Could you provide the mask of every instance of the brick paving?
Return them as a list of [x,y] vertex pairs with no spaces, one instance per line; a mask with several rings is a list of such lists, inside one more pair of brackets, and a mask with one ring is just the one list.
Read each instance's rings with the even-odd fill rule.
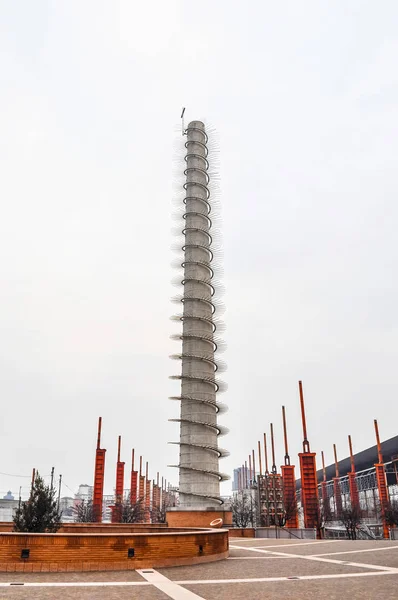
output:
[[[398,598],[398,543],[385,541],[358,541],[316,542],[284,540],[247,539],[238,538],[230,540],[230,559],[218,562],[193,566],[157,569],[157,571],[179,586],[182,593],[187,590],[206,600],[285,600],[289,598],[312,600],[339,600],[346,597],[352,600],[390,600]],[[12,600],[59,600],[89,600],[160,600],[171,597],[151,585],[136,585],[135,581],[145,583],[140,574],[134,571],[123,572],[57,573],[0,573],[0,582],[8,583],[13,582],[38,583],[77,582],[88,583],[87,587],[21,587],[0,586],[0,598]],[[113,582],[131,582],[131,585],[123,586],[112,585]],[[90,586],[89,582],[104,582],[106,586]],[[252,581],[256,579],[266,579],[266,581]],[[288,556],[278,556],[279,552]]]
[[114,587],[92,588],[94,587],[80,588],[24,588],[20,589],[6,588],[0,589],[0,599],[15,600],[171,600],[168,596],[152,586],[140,587],[135,588],[131,587],[126,588]]

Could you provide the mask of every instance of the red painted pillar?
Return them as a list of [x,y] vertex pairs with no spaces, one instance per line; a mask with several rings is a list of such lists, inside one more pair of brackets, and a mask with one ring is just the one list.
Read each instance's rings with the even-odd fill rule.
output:
[[141,517],[140,521],[144,521],[144,512],[145,508],[144,504],[145,498],[145,476],[142,475],[142,456],[140,456],[139,480],[139,501],[141,506],[141,510],[140,511],[142,516]]
[[149,480],[148,473],[148,462],[146,462],[145,491],[145,521],[146,523],[150,523],[150,518],[151,490],[151,481]]
[[135,505],[137,501],[137,478],[138,472],[134,470],[134,460],[135,452],[133,448],[132,453],[132,465],[131,474],[130,501],[131,505]]
[[310,446],[307,437],[307,433],[302,382],[299,380],[299,386],[302,420],[304,441],[303,439],[303,453],[299,454],[301,477],[301,482],[302,488],[301,493],[304,516],[304,524],[306,528],[318,528],[319,512],[318,492],[316,468],[316,453],[310,452]]
[[337,445],[333,444],[335,463],[335,476],[333,479],[334,492],[335,502],[335,516],[337,519],[341,519],[342,511],[342,501],[340,485],[340,481],[338,465],[336,446]]
[[115,504],[112,508],[112,515],[111,520],[113,523],[117,523],[121,522],[121,516],[123,498],[124,486],[124,469],[125,463],[120,461],[121,443],[121,436],[119,436],[118,441],[118,450],[116,470],[116,476],[115,499]]
[[385,515],[385,511],[388,505],[389,501],[389,497],[387,484],[384,463],[381,449],[381,445],[379,436],[378,425],[377,420],[374,420],[374,425],[375,429],[378,453],[378,463],[375,464],[376,476],[378,486],[380,506],[383,525],[383,536],[385,539],[389,539],[389,529],[386,520]]
[[93,493],[93,516],[94,522],[102,523],[103,494],[104,484],[105,458],[106,449],[100,449],[101,438],[102,418],[99,416],[98,427],[97,444],[95,462],[94,486]]
[[352,447],[351,437],[352,436],[348,435],[348,440],[349,444],[351,467],[351,471],[348,475],[349,481],[350,495],[351,505],[352,507],[356,506],[356,507],[360,508],[358,488],[357,486],[355,466]]
[[290,458],[288,450],[287,428],[286,423],[285,407],[283,405],[282,408],[283,426],[284,432],[285,456],[285,464],[281,468],[283,487],[283,496],[285,512],[287,517],[286,524],[286,528],[298,528],[298,516],[296,498],[295,469],[295,466],[290,464]]

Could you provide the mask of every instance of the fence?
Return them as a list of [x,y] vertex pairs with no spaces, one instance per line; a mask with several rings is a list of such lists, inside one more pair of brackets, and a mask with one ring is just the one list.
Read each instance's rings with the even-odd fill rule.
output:
[[268,528],[262,527],[255,529],[255,537],[258,538],[281,539],[316,539],[316,529],[310,528],[280,528],[270,527]]

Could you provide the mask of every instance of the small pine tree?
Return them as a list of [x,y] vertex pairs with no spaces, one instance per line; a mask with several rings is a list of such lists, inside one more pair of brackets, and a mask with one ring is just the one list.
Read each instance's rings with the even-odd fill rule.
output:
[[62,513],[59,513],[55,496],[55,490],[46,485],[42,477],[37,472],[32,488],[29,500],[22,502],[16,511],[13,519],[14,525],[14,531],[25,532],[43,533],[48,532],[56,532],[61,525],[60,521]]

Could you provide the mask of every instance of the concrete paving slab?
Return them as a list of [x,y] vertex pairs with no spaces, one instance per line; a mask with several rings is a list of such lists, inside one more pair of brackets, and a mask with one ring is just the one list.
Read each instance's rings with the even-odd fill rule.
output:
[[324,580],[307,580],[303,581],[295,580],[286,582],[248,583],[239,583],[219,585],[189,585],[183,586],[207,600],[285,600],[289,599],[300,600],[340,600],[345,597],[354,600],[377,600],[381,598],[385,600],[397,600],[398,575],[384,575],[362,578],[347,578]]
[[[398,548],[395,550],[389,549],[378,552],[366,552],[348,553],[350,554],[343,553],[334,555],[331,555],[330,558],[346,561],[355,562],[359,562],[364,564],[385,566],[398,569]],[[326,558],[330,557],[326,555],[325,558]],[[397,593],[397,599],[398,597],[398,591]]]
[[[389,541],[361,541],[352,541],[347,540],[325,543],[322,541],[309,544],[296,544],[294,543],[289,545],[285,544],[255,544],[245,545],[245,548],[257,548],[272,551],[279,551],[290,554],[297,554],[310,556],[315,555],[325,555],[326,559],[328,555],[340,552],[359,550],[368,550],[380,548],[393,548],[398,546],[397,542]],[[232,550],[236,546],[242,546],[237,543],[230,544]]]
[[361,572],[367,570],[356,567],[304,560],[294,558],[269,561],[252,561],[248,560],[242,561],[233,561],[225,560],[217,563],[213,563],[205,565],[198,565],[190,567],[179,567],[157,570],[173,581],[197,580],[232,579],[263,577],[284,577],[295,576]]
[[171,600],[167,595],[152,586],[139,586],[126,588],[116,587],[100,587],[56,588],[45,588],[41,587],[33,588],[0,588],[0,599],[15,600],[115,600]]
[[86,582],[91,581],[93,582],[104,581],[108,582],[113,581],[144,581],[142,577],[134,570],[130,571],[102,571],[98,572],[50,573],[0,573],[0,583],[3,582]]

